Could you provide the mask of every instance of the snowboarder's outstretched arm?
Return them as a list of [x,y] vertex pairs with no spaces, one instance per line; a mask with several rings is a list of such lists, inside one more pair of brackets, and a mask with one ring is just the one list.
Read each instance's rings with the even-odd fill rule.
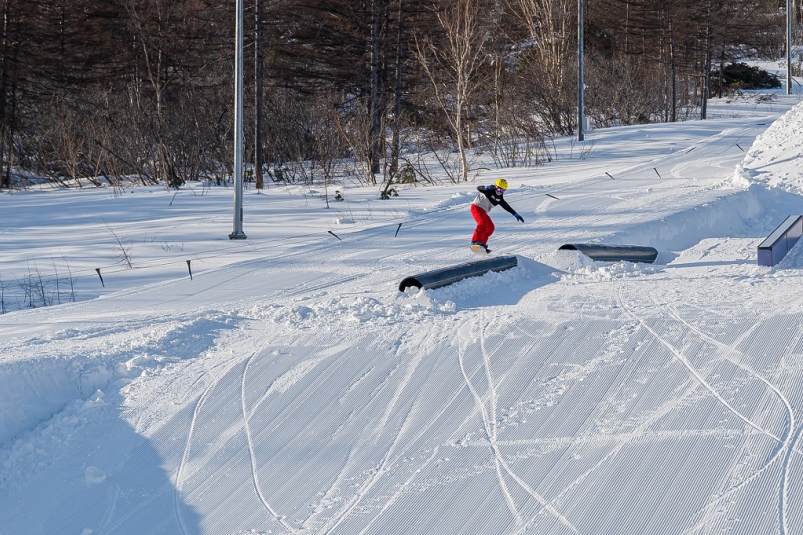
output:
[[500,206],[511,214],[515,216],[517,216],[518,215],[514,209],[503,199],[501,199],[499,203],[499,207]]
[[500,198],[499,205],[500,206],[507,211],[513,215],[518,221],[523,222],[525,222],[524,221],[523,217],[518,214],[503,198]]

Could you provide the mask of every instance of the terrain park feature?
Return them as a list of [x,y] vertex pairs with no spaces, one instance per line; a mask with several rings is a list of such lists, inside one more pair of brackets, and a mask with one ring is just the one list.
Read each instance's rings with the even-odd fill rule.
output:
[[653,263],[656,259],[658,255],[658,251],[652,247],[628,245],[577,244],[564,244],[558,250],[576,250],[596,261],[604,261],[615,262],[624,261],[638,263]]
[[421,289],[437,288],[457,282],[466,278],[484,275],[490,271],[497,272],[506,270],[518,266],[517,256],[503,256],[474,261],[427,272],[408,277],[402,280],[399,286],[399,291],[404,292],[407,288],[414,287]]
[[803,216],[799,215],[791,215],[780,225],[758,246],[757,259],[758,265],[765,266],[773,266],[782,260],[789,250],[791,250],[803,234]]

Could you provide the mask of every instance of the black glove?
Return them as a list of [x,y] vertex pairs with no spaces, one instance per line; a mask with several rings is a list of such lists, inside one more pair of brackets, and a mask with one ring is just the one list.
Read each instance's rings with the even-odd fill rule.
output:
[[514,216],[518,221],[523,223],[524,221],[523,217],[521,216],[517,213],[514,214]]

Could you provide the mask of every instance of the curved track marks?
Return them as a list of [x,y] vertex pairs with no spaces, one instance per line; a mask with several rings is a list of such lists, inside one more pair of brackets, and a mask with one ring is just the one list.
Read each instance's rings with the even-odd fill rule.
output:
[[181,514],[181,495],[185,479],[185,468],[190,457],[190,451],[192,442],[199,416],[203,407],[222,377],[226,376],[230,370],[242,361],[238,360],[231,363],[222,371],[216,374],[210,383],[201,394],[195,404],[187,435],[183,452],[179,465],[176,471],[175,481],[173,506],[174,514],[184,535],[189,535],[189,532]]
[[287,530],[291,533],[296,533],[296,530],[285,521],[284,517],[278,514],[268,502],[261,489],[253,438],[249,424],[250,414],[246,401],[246,378],[250,364],[256,353],[252,353],[247,359],[242,373],[241,382],[241,403],[243,419],[243,424],[247,440],[253,485],[261,503],[271,516],[283,526]]
[[[501,453],[497,439],[497,424],[496,405],[497,401],[496,384],[491,369],[490,358],[485,345],[484,329],[480,328],[480,344],[487,392],[484,397],[480,395],[472,380],[472,376],[466,370],[464,360],[464,351],[459,349],[458,358],[461,372],[466,385],[475,401],[476,408],[482,419],[486,439],[493,454],[498,482],[507,504],[516,521],[516,528],[515,533],[523,533],[526,529],[528,524],[521,515],[509,490],[502,471],[510,477],[542,506],[542,510],[547,511],[574,533],[579,533],[576,527],[521,478],[513,472]],[[481,316],[478,325],[482,325],[486,322]]]
[[[676,311],[670,308],[668,314],[684,325],[691,331],[720,348],[724,351],[724,358],[767,386],[785,407],[787,424],[781,442],[765,465],[758,469],[751,477],[730,489],[709,504],[709,510],[717,503],[730,496],[776,461],[780,453],[784,453],[783,465],[779,486],[778,508],[779,514],[779,528],[782,535],[788,533],[788,522],[787,517],[788,505],[788,482],[789,468],[793,451],[802,430],[797,427],[793,410],[789,400],[778,388],[749,366],[743,362],[744,354],[736,348],[761,324],[757,322],[733,343],[729,345],[717,340],[688,322],[682,319]],[[651,296],[655,305],[660,306]]]
[[650,296],[654,309],[661,311],[657,316],[666,315],[681,325],[686,331],[719,348],[722,354],[719,358],[734,365],[765,386],[778,400],[783,407],[785,414],[784,432],[780,437],[768,431],[738,410],[721,395],[706,379],[707,371],[695,369],[681,350],[668,341],[649,325],[645,319],[624,302],[621,286],[617,290],[617,300],[623,310],[643,327],[684,365],[692,376],[724,407],[747,425],[773,439],[777,445],[763,464],[755,469],[749,476],[727,489],[721,492],[708,503],[704,510],[699,512],[702,516],[700,521],[685,533],[694,533],[704,528],[711,520],[717,505],[733,495],[765,472],[783,456],[778,498],[779,532],[783,535],[787,533],[787,504],[788,472],[791,455],[801,431],[796,428],[795,416],[790,402],[780,389],[743,361],[744,354],[736,348],[759,327],[760,323],[755,324],[743,333],[731,344],[725,344],[685,320],[672,308],[657,302],[654,297]]

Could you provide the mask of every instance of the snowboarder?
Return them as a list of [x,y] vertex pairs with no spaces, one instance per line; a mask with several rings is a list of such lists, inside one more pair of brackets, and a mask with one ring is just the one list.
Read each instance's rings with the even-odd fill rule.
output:
[[496,229],[489,215],[489,213],[493,206],[499,205],[514,216],[519,222],[524,222],[523,217],[518,214],[503,198],[504,191],[508,188],[508,183],[505,179],[499,178],[494,185],[476,187],[479,193],[472,203],[470,208],[473,217],[477,223],[477,225],[472,237],[471,250],[478,254],[486,254],[490,253],[487,244],[489,238]]

